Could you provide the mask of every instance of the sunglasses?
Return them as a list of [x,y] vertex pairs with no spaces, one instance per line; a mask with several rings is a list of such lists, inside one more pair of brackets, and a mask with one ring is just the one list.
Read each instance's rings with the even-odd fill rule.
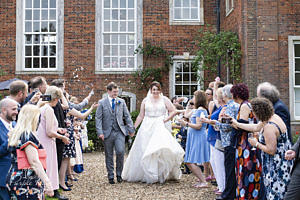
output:
[[192,102],[190,102],[190,105],[194,105],[194,103]]

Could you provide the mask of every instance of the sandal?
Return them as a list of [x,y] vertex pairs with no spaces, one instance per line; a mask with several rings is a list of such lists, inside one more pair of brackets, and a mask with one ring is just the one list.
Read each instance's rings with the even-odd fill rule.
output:
[[206,183],[201,183],[193,186],[196,188],[208,188],[208,184]]

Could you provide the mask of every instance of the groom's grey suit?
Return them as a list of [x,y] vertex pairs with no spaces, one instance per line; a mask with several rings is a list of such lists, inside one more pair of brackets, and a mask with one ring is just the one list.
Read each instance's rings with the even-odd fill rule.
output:
[[115,104],[115,108],[113,109],[110,101],[108,97],[101,99],[98,103],[98,107],[96,113],[96,128],[98,136],[104,135],[105,160],[108,174],[108,179],[113,179],[114,177],[113,149],[115,148],[116,154],[116,172],[117,176],[121,176],[123,168],[125,148],[125,137],[129,133],[134,133],[134,128],[133,123],[131,117],[124,100],[116,97]]

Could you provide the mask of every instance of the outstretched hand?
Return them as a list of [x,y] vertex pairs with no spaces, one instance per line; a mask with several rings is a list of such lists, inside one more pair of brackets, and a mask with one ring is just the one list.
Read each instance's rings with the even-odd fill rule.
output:
[[135,132],[131,132],[133,133],[129,133],[130,138],[131,137],[134,137],[135,136]]

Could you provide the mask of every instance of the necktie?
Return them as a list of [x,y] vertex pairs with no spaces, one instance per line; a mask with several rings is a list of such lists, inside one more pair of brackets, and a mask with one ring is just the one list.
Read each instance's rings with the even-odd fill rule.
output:
[[115,108],[115,99],[112,99],[112,110],[116,109]]

